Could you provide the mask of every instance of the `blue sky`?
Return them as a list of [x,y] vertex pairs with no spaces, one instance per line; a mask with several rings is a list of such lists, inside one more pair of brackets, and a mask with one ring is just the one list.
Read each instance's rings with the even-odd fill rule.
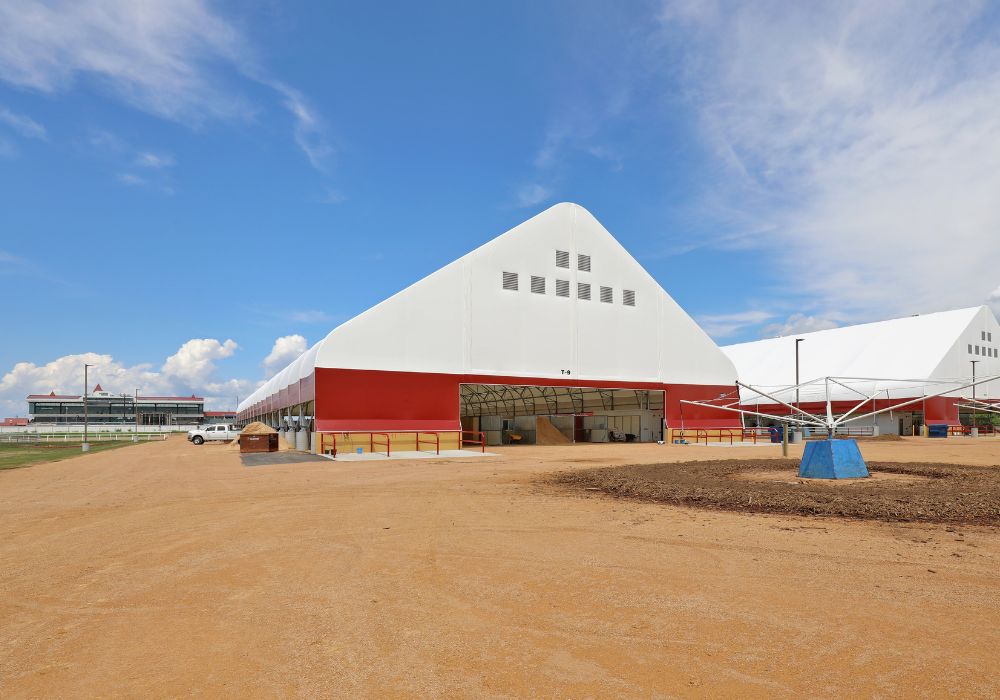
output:
[[677,2],[342,3],[85,0],[70,3],[11,0],[0,5],[0,297],[5,300],[0,362],[0,414],[23,413],[27,391],[77,389],[80,361],[92,355],[107,389],[204,393],[217,408],[228,405],[333,326],[558,201],[576,201],[589,209],[720,343],[914,313],[1000,300],[1000,52],[996,11],[986,4],[759,3]]

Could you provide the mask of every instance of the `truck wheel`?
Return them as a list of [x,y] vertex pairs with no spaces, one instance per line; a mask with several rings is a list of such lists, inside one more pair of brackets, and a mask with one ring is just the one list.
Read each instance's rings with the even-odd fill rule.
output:
[[193,444],[198,445],[200,445],[204,443],[204,438],[201,436],[194,436],[192,439]]

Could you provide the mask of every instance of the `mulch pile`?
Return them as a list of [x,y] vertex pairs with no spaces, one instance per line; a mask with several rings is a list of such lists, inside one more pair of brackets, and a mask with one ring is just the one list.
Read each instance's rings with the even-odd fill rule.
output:
[[[797,479],[798,462],[794,460],[720,460],[677,463],[621,466],[559,473],[551,477],[552,482],[575,489],[602,492],[613,496],[701,508],[742,512],[841,517],[896,522],[924,522],[991,525],[1000,525],[1000,468],[941,464],[868,462],[870,472],[909,475],[924,478],[911,481],[866,479],[854,480],[849,484],[831,484],[823,480]],[[788,481],[747,478],[754,472],[772,472],[788,469]]]

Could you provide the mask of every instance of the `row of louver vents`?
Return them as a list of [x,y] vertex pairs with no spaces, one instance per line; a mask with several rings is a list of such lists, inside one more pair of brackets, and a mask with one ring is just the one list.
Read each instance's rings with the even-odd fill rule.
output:
[[[504,290],[513,291],[518,291],[519,287],[518,273],[503,271],[502,276],[502,286]],[[546,277],[531,275],[530,280],[530,288],[532,293],[546,295]],[[555,296],[570,298],[570,281],[562,279],[555,279]],[[577,282],[577,299],[591,301],[591,284],[582,282]],[[613,287],[601,286],[599,290],[599,300],[604,303],[614,303]],[[622,289],[622,303],[627,306],[636,306],[635,290]]]
[[[591,272],[591,260],[589,255],[583,254],[577,254],[577,270],[585,272]],[[567,251],[556,250],[556,266],[562,268],[569,269],[570,253]]]

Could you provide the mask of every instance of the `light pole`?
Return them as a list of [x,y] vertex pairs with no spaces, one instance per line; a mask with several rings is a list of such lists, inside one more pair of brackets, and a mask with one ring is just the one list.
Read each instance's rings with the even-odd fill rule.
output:
[[800,401],[799,390],[800,376],[799,353],[799,344],[805,339],[801,338],[795,338],[795,373],[796,395],[796,408],[800,408]]
[[[974,383],[972,387],[973,415],[972,423],[974,427],[978,428],[977,422],[976,403],[976,387]],[[970,360],[972,367],[972,381],[975,382],[976,372],[976,364],[981,360]]]
[[796,337],[794,346],[795,348],[795,373],[796,395],[795,407],[801,411],[800,402],[800,390],[799,386],[800,380],[799,346],[799,344],[805,339]]
[[133,407],[135,422],[135,431],[133,437],[133,442],[139,443],[139,415],[138,404],[139,388],[136,388],[133,400]]
[[89,422],[88,399],[88,369],[94,365],[84,363],[84,370],[85,374],[84,381],[84,394],[83,398],[84,408],[84,432],[83,441],[81,445],[81,451],[85,452],[89,451],[88,432]]

